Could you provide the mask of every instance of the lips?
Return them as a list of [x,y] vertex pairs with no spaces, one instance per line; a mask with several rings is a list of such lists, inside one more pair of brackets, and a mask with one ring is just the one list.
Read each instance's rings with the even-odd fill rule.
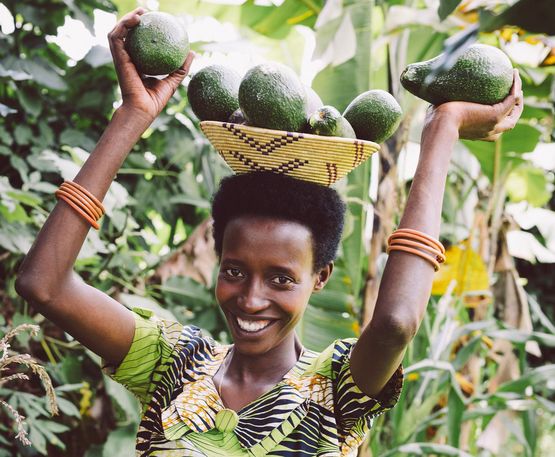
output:
[[242,330],[250,332],[255,332],[260,331],[267,327],[272,321],[266,320],[245,320],[240,318],[236,316],[237,323]]
[[243,319],[237,316],[232,314],[231,316],[234,327],[236,331],[239,335],[244,337],[253,336],[258,336],[266,332],[277,320],[261,319]]

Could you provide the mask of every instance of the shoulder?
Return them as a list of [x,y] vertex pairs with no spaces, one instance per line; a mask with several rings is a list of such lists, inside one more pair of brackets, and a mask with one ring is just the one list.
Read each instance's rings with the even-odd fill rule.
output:
[[311,356],[309,362],[304,371],[303,375],[319,374],[320,375],[334,380],[340,371],[340,369],[344,364],[348,362],[351,352],[358,339],[356,338],[345,338],[335,340],[320,353],[309,351]]

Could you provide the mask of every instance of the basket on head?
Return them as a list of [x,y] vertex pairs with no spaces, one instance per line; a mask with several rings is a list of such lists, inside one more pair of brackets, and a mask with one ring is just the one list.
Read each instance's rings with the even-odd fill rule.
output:
[[316,183],[322,185],[329,186],[346,175],[380,149],[379,145],[369,141],[339,137],[321,136],[311,134],[273,130],[237,124],[212,121],[204,121],[200,123],[201,128],[212,144],[236,174],[258,171],[267,171],[288,175],[295,178]]

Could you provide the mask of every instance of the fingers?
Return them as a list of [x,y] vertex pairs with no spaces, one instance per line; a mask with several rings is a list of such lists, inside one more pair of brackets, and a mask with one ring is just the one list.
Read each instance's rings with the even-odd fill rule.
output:
[[133,11],[124,15],[114,28],[108,35],[109,46],[112,54],[119,83],[123,93],[129,92],[130,88],[140,82],[140,78],[124,46],[124,40],[130,29],[136,26],[140,23],[140,16],[147,11],[142,8],[138,8]]
[[120,40],[124,39],[128,32],[128,30],[136,26],[140,23],[140,16],[147,11],[143,8],[137,8],[123,16],[113,29],[108,35],[110,43],[116,42],[118,39]]

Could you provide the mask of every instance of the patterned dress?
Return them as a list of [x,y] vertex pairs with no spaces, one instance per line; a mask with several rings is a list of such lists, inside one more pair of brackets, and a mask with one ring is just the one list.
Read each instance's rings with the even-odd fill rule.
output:
[[217,343],[198,328],[160,319],[147,310],[133,308],[136,324],[134,339],[129,352],[119,366],[104,366],[106,373],[125,386],[138,397],[142,405],[142,417],[137,436],[136,456],[193,457],[207,456],[250,457],[274,456],[289,457],[319,456],[324,457],[355,456],[357,449],[372,426],[373,418],[394,406],[402,389],[403,371],[399,368],[376,398],[367,397],[354,383],[350,372],[349,357],[356,340],[352,338],[336,340],[321,353],[305,349],[294,366],[275,387],[244,407],[235,415],[225,408],[213,382],[213,377],[232,346]]

